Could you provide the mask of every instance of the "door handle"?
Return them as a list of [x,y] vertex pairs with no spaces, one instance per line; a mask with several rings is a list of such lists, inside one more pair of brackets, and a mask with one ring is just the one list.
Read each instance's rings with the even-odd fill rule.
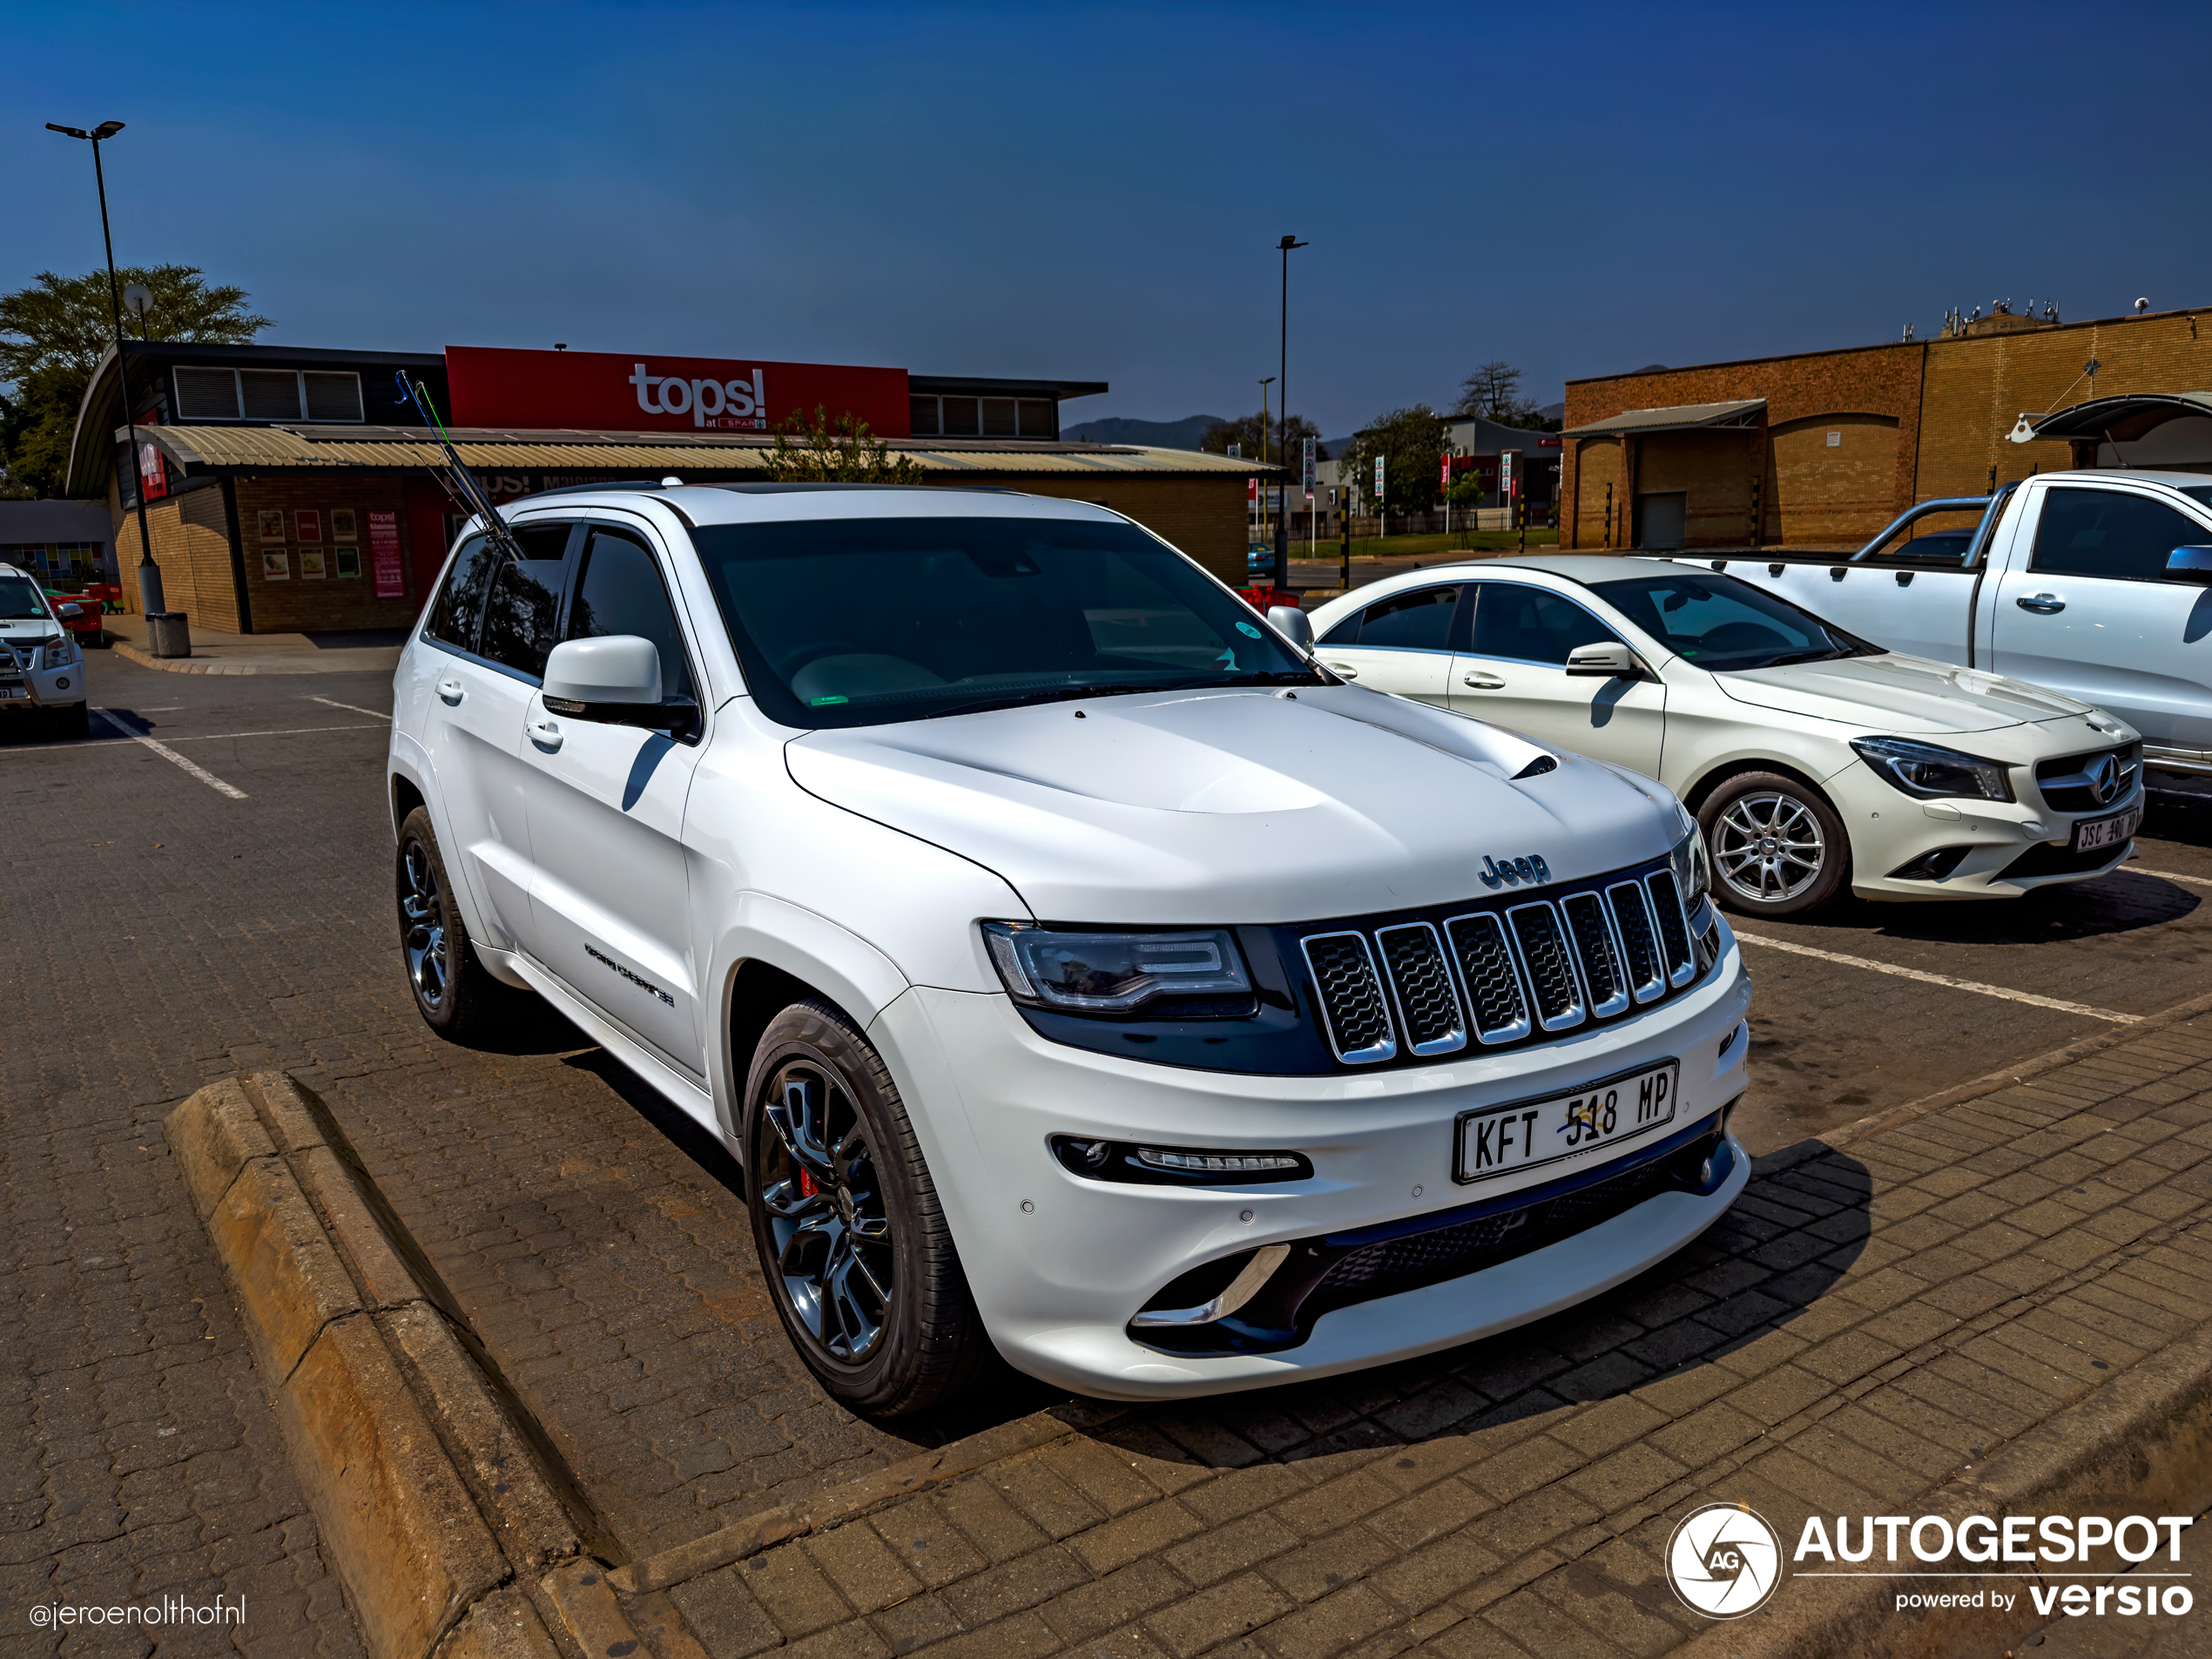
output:
[[458,705],[465,694],[464,685],[457,677],[449,676],[437,682],[435,688],[437,695],[449,705]]
[[1358,670],[1349,665],[1333,663],[1324,664],[1333,672],[1347,679],[1356,679],[1358,676]]
[[561,747],[563,739],[558,724],[548,717],[529,722],[527,728],[528,734],[534,744],[549,752],[556,751]]
[[1471,671],[1462,676],[1462,683],[1469,687],[1478,689],[1503,689],[1507,683],[1502,678],[1485,672]]
[[2015,602],[2020,609],[2041,614],[2053,614],[2064,610],[2065,602],[2056,595],[2047,592],[2018,597]]

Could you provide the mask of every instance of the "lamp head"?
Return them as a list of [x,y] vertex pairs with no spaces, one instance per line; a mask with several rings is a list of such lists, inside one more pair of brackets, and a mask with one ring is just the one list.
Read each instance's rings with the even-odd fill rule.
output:
[[1286,234],[1280,239],[1279,246],[1285,252],[1293,249],[1305,246],[1309,244],[1296,239],[1293,236]]
[[94,139],[104,139],[110,138],[124,129],[125,124],[119,121],[110,120],[101,124],[98,127],[95,128],[91,135]]

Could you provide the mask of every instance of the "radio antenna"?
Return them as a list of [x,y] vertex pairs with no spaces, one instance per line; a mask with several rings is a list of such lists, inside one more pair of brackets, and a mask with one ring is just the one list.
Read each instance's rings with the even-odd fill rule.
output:
[[506,556],[520,561],[524,556],[509,528],[462,461],[438,415],[427,388],[401,369],[395,375],[402,397],[415,408],[428,425],[445,458],[445,465],[433,472],[455,502],[482,522],[488,538]]

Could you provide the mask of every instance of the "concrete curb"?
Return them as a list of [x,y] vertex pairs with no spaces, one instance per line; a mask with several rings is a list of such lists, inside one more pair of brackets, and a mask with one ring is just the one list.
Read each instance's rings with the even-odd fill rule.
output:
[[388,1211],[321,1101],[283,1073],[267,1071],[206,1086],[168,1114],[164,1130],[233,1293],[287,1446],[370,1652],[380,1659],[551,1659],[558,1654],[644,1651],[624,1622],[618,1631],[602,1609],[579,1622],[570,1581],[599,1582],[604,1570],[587,1553],[609,1547],[558,1460],[485,1364],[435,1272]]
[[1073,1399],[885,1467],[860,1480],[825,1489],[809,1497],[765,1510],[711,1534],[615,1569],[606,1575],[615,1589],[627,1596],[666,1589],[799,1537],[853,1521],[902,1499],[926,1492],[1000,1460],[1035,1451],[1064,1439],[1095,1431],[1140,1407]]
[[262,671],[260,665],[222,663],[206,658],[158,658],[142,647],[118,639],[111,639],[109,650],[141,666],[163,671],[193,674],[251,674]]
[[[1948,1483],[1915,1512],[1957,1522],[1965,1516],[2067,1513],[2195,1514],[2212,1486],[2212,1326],[2202,1326],[2147,1358],[2082,1401],[2043,1421],[1972,1474]],[[1949,1654],[2013,1649],[2019,1637],[2041,1622],[2023,1591],[2008,1615],[1984,1609],[1896,1612],[1893,1588],[1878,1580],[1793,1579],[1764,1611],[1709,1629],[1676,1651],[1683,1659],[1935,1659]],[[1911,1562],[1915,1571],[1973,1570],[1954,1554],[1935,1563]],[[1783,1540],[1786,1557],[1796,1541]]]

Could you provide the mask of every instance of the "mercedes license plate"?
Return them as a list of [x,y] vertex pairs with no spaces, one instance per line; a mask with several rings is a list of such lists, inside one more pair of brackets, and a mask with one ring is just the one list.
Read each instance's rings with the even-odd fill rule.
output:
[[2139,827],[2142,816],[2142,808],[2139,806],[2124,812],[2107,818],[2078,822],[2074,827],[2072,850],[2080,853],[2120,846],[2131,840]]
[[1466,1112],[1457,1118],[1454,1178],[1463,1184],[1482,1181],[1557,1162],[1608,1143],[1633,1138],[1647,1130],[1672,1121],[1676,1114],[1679,1062],[1671,1058],[1588,1085],[1575,1092]]

